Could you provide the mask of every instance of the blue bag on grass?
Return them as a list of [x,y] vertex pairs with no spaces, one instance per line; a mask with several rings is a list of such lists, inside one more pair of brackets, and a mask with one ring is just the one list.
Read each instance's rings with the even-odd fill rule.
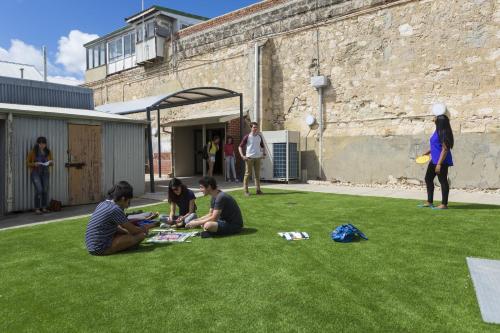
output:
[[351,224],[343,224],[345,225],[338,226],[333,232],[332,230],[331,236],[332,240],[336,241],[337,242],[351,242],[357,238],[360,237],[366,240],[368,240],[368,238],[358,229],[353,225]]

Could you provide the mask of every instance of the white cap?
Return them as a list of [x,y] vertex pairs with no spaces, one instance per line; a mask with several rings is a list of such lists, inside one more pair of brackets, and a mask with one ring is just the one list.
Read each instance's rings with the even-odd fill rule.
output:
[[436,117],[438,116],[445,115],[447,110],[446,105],[442,103],[434,103],[432,106],[432,112]]

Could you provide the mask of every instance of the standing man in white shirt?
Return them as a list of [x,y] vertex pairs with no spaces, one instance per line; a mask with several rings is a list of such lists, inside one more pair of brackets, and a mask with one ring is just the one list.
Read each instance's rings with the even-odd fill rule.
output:
[[[265,158],[266,154],[263,139],[258,129],[258,124],[255,122],[251,122],[251,132],[243,138],[239,146],[239,152],[242,158],[245,162],[245,167],[244,184],[245,196],[249,196],[248,185],[248,179],[253,170],[256,188],[256,194],[259,195],[263,194],[260,188],[260,169],[261,159]],[[247,149],[243,153],[243,148]]]

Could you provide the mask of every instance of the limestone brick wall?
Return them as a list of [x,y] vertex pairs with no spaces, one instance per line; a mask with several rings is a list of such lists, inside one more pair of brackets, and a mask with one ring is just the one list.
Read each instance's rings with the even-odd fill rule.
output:
[[[440,101],[448,106],[456,139],[455,166],[450,173],[454,187],[500,188],[500,0],[272,0],[252,10],[213,22],[183,30],[174,44],[177,51],[175,59],[169,56],[161,63],[147,67],[138,67],[86,85],[94,89],[95,105],[160,94],[197,86],[218,86],[243,92],[245,109],[253,116],[255,42],[263,44],[261,53],[260,116],[263,129],[287,129],[300,131],[303,138],[302,166],[310,179],[318,177],[318,127],[309,128],[304,121],[308,113],[318,117],[318,94],[310,85],[310,77],[318,72],[329,77],[330,83],[324,94],[325,124],[323,174],[325,178],[361,183],[372,182],[386,182],[389,176],[423,179],[424,170],[413,162],[414,157],[426,149],[428,137],[435,128],[428,110],[433,102]],[[162,111],[161,122],[181,118],[191,110],[212,110],[238,106],[238,99],[233,99]]]

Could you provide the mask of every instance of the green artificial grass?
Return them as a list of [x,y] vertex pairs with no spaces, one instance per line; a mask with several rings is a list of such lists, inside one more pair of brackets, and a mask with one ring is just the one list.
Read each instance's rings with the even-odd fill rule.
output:
[[[161,245],[145,244],[137,250],[106,257],[95,257],[87,254],[83,243],[87,218],[0,232],[0,332],[296,332],[499,332],[500,325],[483,324],[465,260],[467,256],[500,259],[500,207],[469,204],[452,204],[448,212],[416,208],[418,201],[314,193],[268,190],[266,195],[244,198],[241,191],[231,193],[240,203],[247,229],[240,235],[221,238],[194,238],[191,243]],[[352,222],[368,236],[369,240],[346,244],[334,243],[329,236],[335,226]],[[308,231],[310,240],[288,242],[277,235],[277,231]],[[207,213],[208,199],[198,199],[199,213]],[[166,204],[150,207],[154,211],[167,212]]]

